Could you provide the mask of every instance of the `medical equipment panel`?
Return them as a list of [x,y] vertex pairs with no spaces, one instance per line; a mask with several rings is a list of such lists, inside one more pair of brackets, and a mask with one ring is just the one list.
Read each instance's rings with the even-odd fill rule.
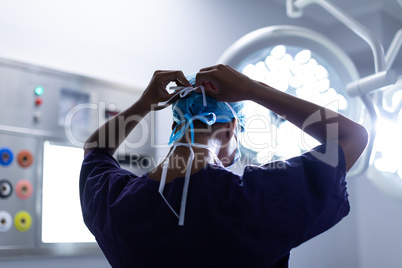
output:
[[[8,258],[35,255],[67,255],[100,253],[99,249],[93,237],[86,228],[82,220],[79,202],[78,183],[80,167],[83,157],[82,146],[88,136],[108,119],[131,105],[141,95],[141,90],[96,79],[6,59],[0,59],[0,148],[0,258]],[[153,133],[151,117],[147,116],[128,138],[128,142],[120,147],[116,155],[122,166],[138,174],[151,169],[150,160],[154,154],[149,133]]]

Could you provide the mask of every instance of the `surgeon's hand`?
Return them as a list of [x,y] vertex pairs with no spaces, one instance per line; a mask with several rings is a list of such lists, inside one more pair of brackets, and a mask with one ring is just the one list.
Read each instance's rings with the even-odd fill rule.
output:
[[252,85],[256,83],[255,81],[237,71],[229,66],[220,64],[218,65],[201,69],[197,74],[196,79],[196,86],[204,86],[205,91],[207,95],[219,101],[234,102],[253,99],[253,92],[251,91]]
[[177,97],[172,99],[167,105],[162,106],[158,106],[158,103],[167,101],[173,97],[174,93],[170,93],[166,90],[166,86],[171,82],[175,82],[179,86],[192,86],[185,77],[181,71],[161,71],[159,70],[154,72],[154,74],[148,86],[143,93],[141,97],[138,101],[140,103],[151,110],[158,110],[162,109],[166,107],[176,100],[179,96],[177,94]]

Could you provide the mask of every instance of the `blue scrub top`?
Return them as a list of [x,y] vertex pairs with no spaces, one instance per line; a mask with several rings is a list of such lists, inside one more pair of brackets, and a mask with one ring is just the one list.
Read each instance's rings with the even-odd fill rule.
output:
[[[343,151],[337,143],[332,142],[316,147],[311,151],[285,161],[272,162],[262,166],[246,166],[242,177],[226,169],[215,165],[209,165],[191,176],[187,200],[184,226],[178,226],[178,219],[168,207],[158,192],[159,182],[151,179],[146,174],[139,176],[121,168],[113,156],[103,149],[95,149],[86,155],[82,167],[80,179],[80,194],[84,222],[95,237],[106,258],[113,267],[288,267],[289,254],[291,249],[329,229],[350,212],[345,177],[345,163]],[[179,212],[184,178],[178,178],[165,186],[164,195],[175,210]]]

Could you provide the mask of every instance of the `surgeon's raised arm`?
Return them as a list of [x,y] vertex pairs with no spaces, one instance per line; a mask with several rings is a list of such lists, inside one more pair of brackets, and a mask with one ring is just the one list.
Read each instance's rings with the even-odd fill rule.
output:
[[[148,86],[143,93],[141,97],[128,108],[114,117],[112,118],[94,132],[87,140],[84,145],[85,155],[93,149],[98,147],[105,148],[112,154],[113,154],[139,122],[154,108],[159,109],[166,107],[167,106],[156,106],[160,102],[164,102],[171,99],[174,94],[167,93],[166,86],[171,82],[176,82],[177,85],[184,86],[191,86],[181,71],[156,71],[153,76]],[[176,99],[174,98],[169,102],[172,102]]]
[[[251,100],[263,106],[279,115],[292,123],[302,130],[322,143],[329,141],[336,141],[342,148],[345,154],[346,170],[350,169],[358,159],[363,152],[367,144],[368,138],[368,133],[364,127],[344,116],[331,110],[280,91],[270,86],[256,81],[249,78],[230,67],[225,65],[218,65],[202,69],[197,75],[196,86],[204,85],[206,94],[220,101],[235,102],[245,100]],[[329,131],[327,126],[337,124],[338,131]]]

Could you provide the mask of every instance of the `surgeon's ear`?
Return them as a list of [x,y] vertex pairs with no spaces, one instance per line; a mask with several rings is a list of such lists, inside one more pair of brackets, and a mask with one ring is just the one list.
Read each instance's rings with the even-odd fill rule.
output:
[[236,128],[238,127],[238,123],[236,119],[233,119],[232,121],[228,123],[229,125],[230,133],[230,138],[229,136],[230,140],[235,133]]
[[224,124],[225,134],[227,139],[230,140],[234,134],[235,128],[237,127],[237,123],[235,119],[234,119],[230,122],[228,122]]

